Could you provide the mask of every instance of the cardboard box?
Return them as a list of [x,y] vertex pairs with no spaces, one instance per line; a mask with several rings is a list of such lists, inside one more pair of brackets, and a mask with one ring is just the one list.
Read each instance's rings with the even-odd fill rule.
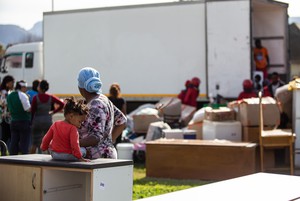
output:
[[195,130],[196,132],[196,139],[203,139],[203,122],[196,122],[198,123],[189,124],[187,127],[188,129]]
[[187,126],[189,122],[190,122],[193,117],[194,113],[196,112],[197,108],[192,106],[186,105],[183,104],[181,107],[181,125],[183,126]]
[[183,134],[184,136],[184,133],[182,129],[165,129],[161,132],[163,132],[163,136],[167,139],[182,139],[184,138]]
[[205,120],[216,121],[232,121],[236,119],[235,116],[235,112],[234,110],[227,107],[221,107],[218,109],[213,109],[209,107],[208,106],[205,110]]
[[[239,119],[241,122],[243,126],[259,126],[259,98],[250,98],[248,99],[243,99],[243,100],[239,105]],[[280,123],[280,111],[275,99],[271,97],[264,97],[262,98],[263,110],[263,117],[264,125],[271,126],[279,125]]]
[[181,110],[181,104],[182,106],[181,100],[177,98],[167,97],[168,98],[163,98],[156,104],[156,108],[158,109],[160,113],[159,115],[162,116],[166,115],[169,116],[179,116],[180,118]]
[[240,142],[242,141],[242,127],[240,122],[238,121],[225,121],[221,122],[205,120],[203,122],[203,140],[215,140],[213,139],[226,140]]
[[151,125],[149,125],[145,140],[148,141],[149,141],[161,138],[163,137],[163,130],[166,129],[171,129],[171,127],[166,123],[162,121],[157,121],[159,122],[153,122],[149,124]]
[[150,115],[143,114],[145,115],[133,115],[133,124],[134,132],[137,133],[147,133],[150,123],[154,122],[161,121],[161,120],[158,115],[148,114]]
[[[242,126],[242,141],[246,142],[250,142],[259,143],[259,126]],[[264,127],[264,130],[270,130],[273,128],[271,127]]]

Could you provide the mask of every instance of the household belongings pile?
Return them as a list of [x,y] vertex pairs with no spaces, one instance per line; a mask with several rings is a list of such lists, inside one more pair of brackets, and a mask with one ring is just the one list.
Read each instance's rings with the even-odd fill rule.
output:
[[[191,106],[183,104],[182,103],[180,99],[176,98],[162,98],[156,105],[160,112],[163,117],[163,122],[167,123],[167,124],[172,128],[168,129],[161,130],[161,137],[163,138],[186,139],[196,139],[196,131],[194,130],[188,130],[186,127],[188,123],[192,118],[196,110],[196,107]],[[151,134],[151,130],[148,130],[147,136]]]
[[234,110],[227,107],[221,107],[217,109],[213,109],[210,107],[206,107],[205,109],[205,113],[203,123],[203,139],[206,140],[215,140],[213,139],[224,140],[235,141],[239,142],[242,141],[242,131],[241,124],[240,122],[236,120],[236,115]]
[[[180,99],[176,98],[163,98],[156,105],[150,104],[146,104],[142,105],[126,116],[128,120],[126,129],[123,133],[122,136],[124,140],[122,141],[130,142],[134,144],[134,155],[142,153],[145,149],[145,141],[155,140],[156,139],[165,137],[165,133],[162,131],[166,129],[171,130],[175,128],[179,130],[182,127],[187,125],[192,118],[196,108],[182,104]],[[195,131],[189,131],[185,128],[182,132],[182,138],[195,138]],[[146,134],[146,138],[144,140],[144,134]]]
[[161,118],[161,120],[156,122],[149,123],[146,135],[145,141],[149,141],[161,138],[192,139],[196,139],[196,131],[185,128],[185,127],[192,118],[197,108],[182,104],[180,99],[176,98],[162,98],[155,106],[158,110],[158,114]]
[[156,104],[146,104],[139,107],[128,115],[127,114],[128,121],[128,125],[131,131],[135,133],[143,133],[143,134],[147,133],[150,124],[154,122],[162,121],[168,124],[172,128],[180,128],[185,127],[192,118],[197,108],[182,104],[180,99],[176,98],[163,98]]
[[[233,101],[228,104],[228,106],[237,112],[237,120],[241,122],[242,128],[242,140],[246,142],[252,142],[259,143],[259,98],[247,98],[249,99],[244,99],[240,101]],[[280,111],[277,103],[275,99],[271,97],[263,97],[262,100],[263,108],[264,130],[272,129],[280,124]]]
[[224,106],[218,107],[220,106],[214,106],[214,108],[210,107],[211,106],[207,106],[200,109],[194,113],[193,117],[189,123],[186,128],[196,130],[197,134],[197,139],[212,140],[217,139],[224,140],[241,141],[241,126],[239,121],[236,121],[236,113],[234,110]]
[[156,108],[159,110],[160,114],[163,118],[163,121],[171,126],[171,128],[182,128],[186,126],[192,118],[197,108],[189,105],[182,104],[181,100],[177,98],[163,98],[156,104]]
[[159,111],[156,109],[154,104],[145,104],[140,106],[129,114],[127,116],[128,121],[127,124],[128,129],[130,133],[146,133],[150,124],[150,123],[160,121],[163,119],[159,116]]

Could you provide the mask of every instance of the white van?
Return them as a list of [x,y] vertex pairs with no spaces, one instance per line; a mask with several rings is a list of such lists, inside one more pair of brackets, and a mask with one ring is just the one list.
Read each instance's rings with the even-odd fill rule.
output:
[[13,45],[7,48],[3,59],[1,65],[1,69],[0,80],[1,82],[6,75],[12,75],[15,79],[15,81],[24,80],[31,86],[34,79],[43,79],[43,42],[36,42],[32,43],[29,43],[19,44]]

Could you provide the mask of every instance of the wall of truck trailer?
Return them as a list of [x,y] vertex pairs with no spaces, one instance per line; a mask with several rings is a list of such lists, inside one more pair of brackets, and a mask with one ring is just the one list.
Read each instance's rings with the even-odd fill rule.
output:
[[[51,81],[63,79],[65,75],[57,75],[54,69],[63,68],[68,72],[70,79],[73,78],[70,83],[64,83],[65,88],[69,88],[68,93],[78,93],[75,83],[77,74],[80,68],[84,66],[92,66],[98,69],[101,73],[104,85],[102,90],[107,92],[110,84],[117,81],[122,87],[123,96],[136,100],[154,100],[160,97],[169,96],[175,96],[184,86],[185,80],[198,76],[202,80],[201,89],[202,97],[206,94],[205,34],[204,3],[194,3],[184,4],[172,3],[170,4],[161,4],[98,9],[48,13],[44,14],[44,34],[45,68],[45,78]],[[62,95],[67,92],[62,88],[58,86],[52,90]]]
[[[271,67],[269,73],[276,71],[280,73],[284,80],[289,81],[289,74],[287,38],[287,4],[262,0],[234,0],[230,1],[212,1],[180,2],[106,8],[101,8],[78,10],[44,13],[44,65],[37,67],[43,69],[43,76],[35,75],[52,83],[49,92],[61,96],[79,95],[76,83],[77,74],[81,67],[92,66],[100,71],[104,85],[103,92],[108,94],[108,89],[111,83],[116,82],[120,83],[123,95],[128,101],[155,102],[162,97],[171,96],[176,96],[183,87],[186,80],[198,75],[201,80],[199,102],[205,102],[209,93],[214,96],[218,93],[229,99],[234,99],[242,89],[242,80],[252,78],[254,67],[252,56],[252,47],[256,38],[261,39],[264,46],[268,48],[270,55]],[[32,75],[26,77],[29,71],[25,69],[22,73],[25,80],[31,83]],[[15,72],[8,68],[8,73]],[[221,88],[216,90],[217,85]]]
[[[288,77],[287,52],[287,4],[261,0],[234,0],[230,1],[211,1],[181,2],[93,9],[44,13],[44,40],[45,78],[51,81],[65,80],[65,75],[56,73],[62,70],[67,71],[70,81],[63,82],[64,88],[57,85],[51,89],[56,94],[77,93],[76,82],[76,74],[82,66],[93,66],[101,72],[104,85],[104,91],[108,91],[109,85],[113,82],[119,82],[122,87],[123,96],[130,100],[154,100],[167,96],[175,96],[184,86],[185,80],[197,76],[201,78],[200,96],[205,99],[210,93],[214,96],[218,93],[228,98],[235,98],[242,89],[242,83],[244,79],[251,78],[254,67],[252,59],[252,47],[256,38],[260,38],[270,53],[271,66],[269,73],[278,71],[284,78]],[[219,92],[216,89],[216,85],[220,86]]]

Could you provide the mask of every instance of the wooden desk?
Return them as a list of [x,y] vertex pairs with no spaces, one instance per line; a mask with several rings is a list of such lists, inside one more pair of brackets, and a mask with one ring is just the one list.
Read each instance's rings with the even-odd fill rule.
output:
[[146,143],[146,175],[149,177],[172,178],[179,179],[189,179],[212,180],[223,180],[255,173],[256,171],[256,149],[257,145],[253,143],[249,143],[233,142],[221,140],[213,141],[215,140],[185,140],[163,139],[152,141]]
[[92,160],[91,162],[76,162],[58,161],[52,160],[51,155],[35,154],[7,156],[0,157],[0,200],[7,201],[14,201],[18,200],[27,201],[64,201],[68,200],[77,201],[94,201],[98,200],[113,201],[121,200],[128,201],[132,200],[133,161],[127,160],[103,159]]
[[300,200],[300,193],[299,189],[300,183],[300,177],[298,176],[283,175],[266,173],[257,173],[255,174],[249,175],[232,179],[214,183],[192,188],[162,195],[147,198],[138,200],[136,201],[187,201],[185,200],[194,201],[204,200],[209,201],[259,201],[263,200],[268,201],[277,201]]

